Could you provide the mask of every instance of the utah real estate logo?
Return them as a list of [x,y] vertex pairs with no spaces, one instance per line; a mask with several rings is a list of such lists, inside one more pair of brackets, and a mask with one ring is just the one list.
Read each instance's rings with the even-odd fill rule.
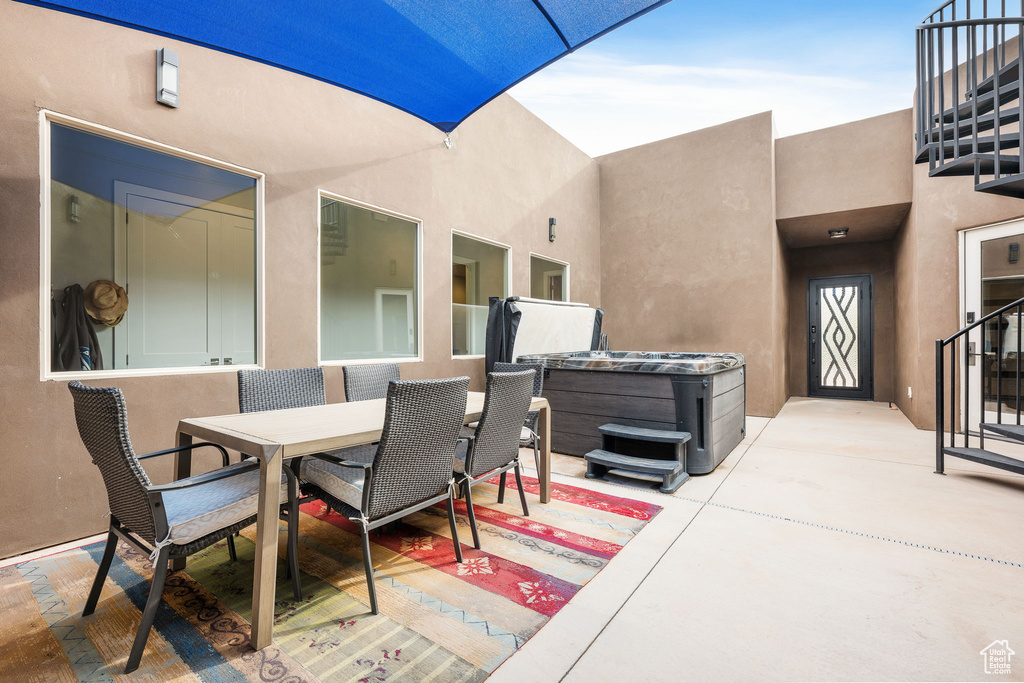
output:
[[1016,653],[1009,646],[1007,640],[997,640],[989,645],[980,652],[984,659],[985,674],[1011,674],[1011,657]]

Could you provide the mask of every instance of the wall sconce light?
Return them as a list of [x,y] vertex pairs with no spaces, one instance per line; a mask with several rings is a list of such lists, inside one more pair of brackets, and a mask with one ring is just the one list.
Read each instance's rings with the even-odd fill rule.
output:
[[157,102],[175,108],[179,107],[180,95],[179,60],[177,53],[166,48],[157,49]]
[[1017,263],[1019,259],[1019,243],[1015,242],[1009,244],[1009,263]]
[[549,218],[549,242],[554,242],[556,238],[556,231],[555,227],[557,222],[555,217],[551,217],[553,218]]
[[69,222],[76,223],[80,223],[80,203],[77,195],[70,195],[68,199],[67,212],[68,210],[68,218]]
[[847,237],[849,232],[849,228],[843,228],[841,229],[830,229],[828,232],[830,239],[841,239]]

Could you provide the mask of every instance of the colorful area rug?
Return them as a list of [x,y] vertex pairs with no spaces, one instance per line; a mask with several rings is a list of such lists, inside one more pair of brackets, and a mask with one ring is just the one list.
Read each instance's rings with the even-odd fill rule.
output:
[[[171,574],[142,663],[132,681],[400,681],[477,681],[485,678],[571,600],[662,508],[567,485],[554,485],[551,504],[537,505],[538,480],[526,477],[532,516],[523,518],[516,493],[510,490],[503,505],[496,504],[497,479],[473,488],[483,551],[473,550],[464,504],[458,510],[465,562],[456,565],[444,505],[411,515],[394,528],[371,537],[381,615],[370,615],[358,534],[353,525],[316,502],[303,506],[299,554],[304,600],[295,603],[281,564],[274,645],[256,653],[249,646],[254,527],[243,532],[237,543],[239,561],[229,562],[224,542],[191,557],[186,571]],[[0,569],[0,680],[107,681],[120,679],[147,594],[153,570],[146,556],[122,542],[94,615],[80,616],[103,549],[102,542]]]

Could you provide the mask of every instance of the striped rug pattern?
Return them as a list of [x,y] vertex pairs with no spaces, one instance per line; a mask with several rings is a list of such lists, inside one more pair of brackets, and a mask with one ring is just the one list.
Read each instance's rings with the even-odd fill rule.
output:
[[[424,510],[371,537],[381,615],[369,615],[358,530],[317,501],[303,506],[299,558],[304,600],[295,603],[284,574],[282,533],[274,645],[257,652],[248,647],[254,527],[243,531],[237,542],[238,562],[230,562],[223,542],[190,558],[187,571],[171,573],[140,669],[129,677],[134,681],[269,681],[295,683],[302,681],[481,681],[527,641],[591,579],[661,510],[660,506],[555,483],[550,505],[531,504],[531,515],[523,518],[513,489],[502,506],[495,503],[498,478],[474,487],[474,503],[483,550],[473,550],[464,503],[457,508],[465,562],[456,564],[444,505]],[[146,556],[122,542],[94,615],[80,616],[104,546],[98,543],[0,569],[0,680],[97,681],[127,680],[122,671],[147,595],[152,568]],[[528,492],[537,494],[538,481],[525,477]]]

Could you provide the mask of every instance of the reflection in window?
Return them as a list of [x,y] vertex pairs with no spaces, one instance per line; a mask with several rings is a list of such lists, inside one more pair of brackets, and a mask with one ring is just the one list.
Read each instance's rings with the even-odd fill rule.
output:
[[52,371],[164,368],[256,363],[256,178],[68,127],[51,122],[50,232],[52,335]]
[[320,295],[321,359],[327,361],[418,357],[418,274],[417,269],[418,223],[321,196],[321,258]]
[[507,248],[453,233],[452,282],[452,356],[471,355],[483,355],[485,351],[486,324],[489,297],[508,297]]
[[[1016,375],[1019,330],[1021,323],[1016,311],[1012,310],[987,322],[984,327],[984,338],[981,353],[983,360],[983,389],[985,396],[986,409],[995,412],[1000,393],[1002,397],[1002,411],[1016,413]],[[1020,246],[1024,241],[1024,235],[1017,235],[984,241],[981,248],[982,264],[982,316],[986,316],[1024,297],[1024,261],[1021,257]]]
[[532,255],[531,256],[531,298],[554,301],[567,301],[568,283],[567,265]]

